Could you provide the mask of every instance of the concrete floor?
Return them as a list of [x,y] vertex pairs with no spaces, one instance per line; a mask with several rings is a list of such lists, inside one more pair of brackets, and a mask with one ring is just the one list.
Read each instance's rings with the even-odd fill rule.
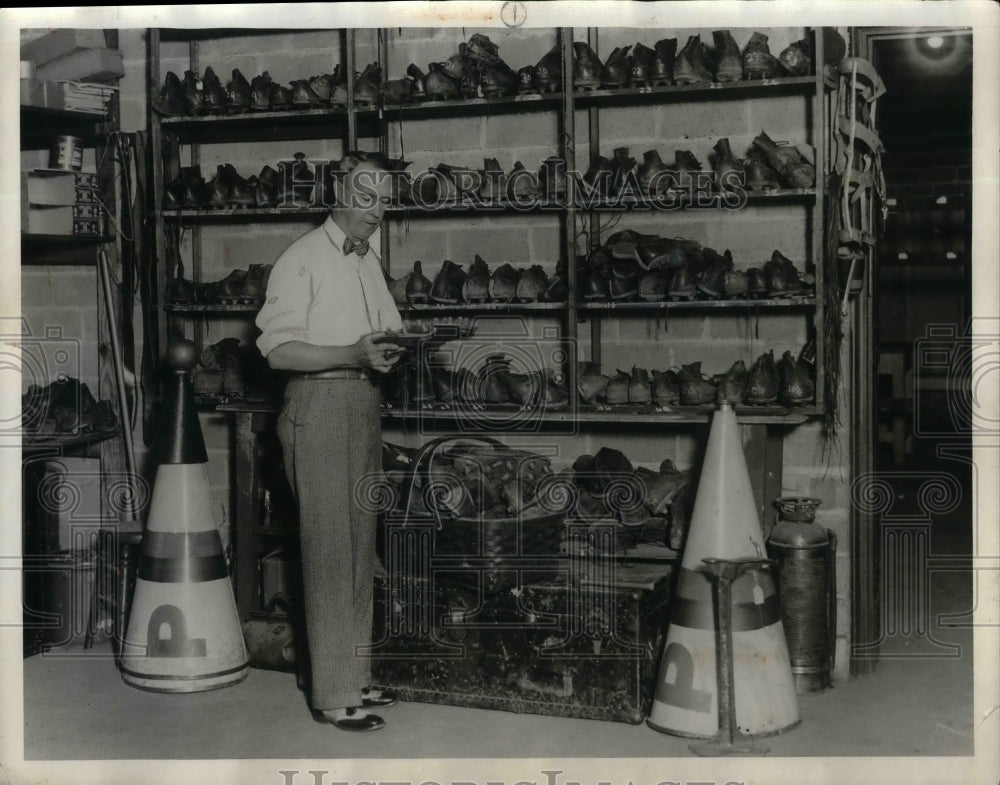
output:
[[[122,682],[111,658],[80,657],[80,652],[61,651],[24,659],[25,760],[109,759],[414,758],[594,757],[669,758],[691,756],[687,741],[639,726],[404,702],[384,712],[388,727],[376,734],[348,734],[312,720],[293,675],[254,669],[242,684],[214,692],[170,696],[137,691]],[[969,755],[973,753],[971,629],[935,623],[933,639],[962,647],[951,654],[927,638],[894,642],[891,648],[912,658],[882,660],[875,674],[843,681],[824,693],[799,696],[801,725],[765,742],[772,756]],[[970,574],[953,572],[933,576],[931,618],[941,614],[961,614],[972,609]],[[934,544],[957,540],[946,531]]]

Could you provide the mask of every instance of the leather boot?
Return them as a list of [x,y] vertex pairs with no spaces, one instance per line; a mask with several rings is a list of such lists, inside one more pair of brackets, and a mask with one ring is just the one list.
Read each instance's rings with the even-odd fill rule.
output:
[[682,367],[678,374],[680,381],[680,404],[687,406],[698,406],[713,403],[716,396],[715,386],[702,374],[700,361]]
[[748,291],[749,283],[747,274],[740,270],[731,269],[725,272],[723,283],[723,294],[728,299],[734,299],[741,298],[747,295]]
[[664,407],[678,405],[680,401],[680,384],[676,373],[671,370],[664,372],[653,371],[652,394],[654,402],[659,406]]
[[425,85],[428,100],[435,101],[450,100],[458,98],[460,94],[459,82],[447,74],[442,63],[430,63]]
[[[539,298],[539,302],[558,303],[566,302],[568,294],[568,281],[566,269],[566,265],[560,260],[556,268],[555,273],[549,281],[543,293]],[[578,277],[580,274],[580,268],[586,264],[586,256],[577,257],[577,265]]]
[[593,363],[580,363],[577,382],[579,395],[581,403],[590,404],[595,404],[599,398],[604,392],[610,382],[610,378],[600,373],[600,366]]
[[471,35],[468,42],[460,45],[460,52],[465,56],[489,65],[496,65],[504,62],[499,55],[499,47],[487,36],[479,33]]
[[510,302],[514,299],[516,292],[518,280],[518,275],[516,271],[509,263],[505,263],[495,270],[489,284],[489,294],[491,299],[496,302]]
[[629,375],[622,370],[618,370],[616,375],[610,379],[604,391],[604,400],[610,405],[623,405],[628,403],[628,398],[629,388],[631,380]]
[[209,194],[208,207],[215,209],[225,209],[228,205],[230,194],[230,188],[227,173],[223,165],[218,165],[216,174],[208,184]]
[[778,61],[770,52],[768,45],[768,37],[762,33],[754,32],[742,52],[743,75],[746,80],[768,79],[775,78],[780,75],[780,66]]
[[703,193],[708,190],[709,178],[702,174],[702,166],[692,152],[685,150],[675,150],[675,170],[677,187],[683,195],[692,195],[698,193]]
[[715,79],[719,82],[731,82],[742,81],[743,69],[739,47],[728,30],[718,30],[713,32],[713,39],[715,47]]
[[154,111],[161,115],[170,116],[183,115],[185,111],[184,94],[184,87],[174,72],[168,72],[163,85],[153,106]]
[[246,297],[258,300],[262,299],[266,291],[267,284],[272,267],[272,264],[251,264],[248,271],[247,278],[244,288],[244,293]]
[[616,47],[608,57],[601,72],[601,86],[606,87],[623,87],[631,74],[632,64],[629,54],[631,46]]
[[517,92],[518,82],[517,73],[501,61],[498,63],[486,65],[482,72],[482,92],[484,97],[491,98],[511,95]]
[[544,160],[541,164],[539,172],[539,187],[547,202],[560,202],[565,201],[567,190],[567,182],[566,165],[562,158],[554,155]]
[[271,107],[271,89],[272,81],[267,71],[264,71],[261,75],[255,76],[251,82],[251,109],[254,111],[268,111]]
[[650,86],[651,80],[655,51],[638,42],[633,50],[629,81],[629,87]]
[[707,84],[713,81],[704,47],[699,35],[692,35],[676,58],[674,65],[674,82],[679,85],[690,84]]
[[588,169],[583,178],[584,182],[602,196],[607,196],[610,192],[615,170],[610,161],[605,156],[599,156]]
[[677,49],[677,38],[662,39],[655,44],[655,55],[652,68],[651,83],[657,86],[665,86],[673,83],[674,73],[674,66]]
[[231,164],[226,164],[225,166],[229,187],[229,203],[234,205],[247,206],[253,206],[255,203],[255,193],[246,180],[242,178]]
[[537,92],[537,76],[535,66],[526,66],[519,69],[517,73],[517,90],[518,94],[527,94]]
[[773,351],[769,351],[757,358],[751,369],[747,386],[746,397],[746,403],[754,405],[764,405],[774,403],[778,397],[780,385],[780,376],[774,360]]
[[234,269],[220,283],[220,297],[225,300],[237,300],[245,297],[245,287],[248,276],[248,271],[240,269]]
[[403,78],[387,81],[383,88],[383,93],[387,104],[399,105],[409,103],[412,97],[412,80],[408,76]]
[[255,204],[260,207],[266,207],[275,206],[278,201],[278,172],[265,164],[257,178],[257,185],[255,191]]
[[304,108],[321,106],[323,102],[320,98],[312,89],[309,85],[309,81],[305,79],[291,81],[292,103],[294,106]]
[[794,77],[803,77],[811,75],[813,53],[811,44],[808,37],[789,45],[779,54],[778,61],[788,74]]
[[582,286],[582,298],[586,301],[590,302],[597,301],[607,301],[610,297],[610,281],[609,283],[610,271],[605,275],[597,268],[591,268],[581,282]]
[[185,209],[196,209],[208,207],[211,193],[201,174],[200,166],[197,165],[181,168],[181,177],[184,184],[184,193],[182,205]]
[[211,114],[222,113],[226,108],[226,91],[220,80],[211,67],[207,67],[202,82],[202,94],[203,112]]
[[272,82],[270,86],[270,109],[278,111],[287,110],[293,106],[292,91],[289,87],[276,83]]
[[562,83],[562,67],[560,47],[557,45],[544,56],[535,67],[535,80],[538,91],[542,93],[556,92],[560,91]]
[[628,390],[628,395],[629,403],[634,404],[650,404],[652,401],[650,379],[648,371],[637,367],[633,367]]
[[798,188],[811,188],[815,183],[815,168],[792,146],[779,146],[762,131],[753,141],[753,145],[763,153],[770,165],[774,168],[789,187]]
[[398,306],[403,306],[407,304],[407,287],[413,274],[412,272],[408,272],[397,279],[387,279],[387,286],[394,302]]
[[755,148],[752,148],[745,162],[746,180],[746,189],[753,191],[771,191],[779,189],[781,185],[778,174],[768,163],[763,153]]
[[604,67],[597,55],[586,42],[579,41],[573,43],[574,53],[574,88],[581,90],[593,90],[599,88],[601,83],[601,75]]
[[632,179],[633,174],[636,164],[635,159],[630,156],[628,147],[620,147],[613,150],[615,171],[612,182],[612,193],[617,194],[623,193],[627,190],[629,185],[638,185],[637,180]]
[[724,281],[726,273],[733,269],[733,261],[731,253],[728,249],[721,256],[711,249],[705,247],[703,251],[708,262],[708,266],[699,279],[696,287],[710,298],[716,299],[723,295],[724,287]]
[[640,241],[637,245],[637,257],[641,267],[647,270],[661,270],[666,272],[668,268],[669,252],[674,242],[668,239],[657,237]]
[[773,253],[770,261],[765,265],[764,272],[768,282],[769,297],[794,297],[802,294],[806,288],[797,269],[792,261],[783,255],[776,249]]
[[364,70],[357,79],[355,90],[355,103],[359,105],[372,105],[376,103],[379,97],[381,81],[381,67],[376,63],[371,63],[366,66]]
[[508,372],[505,379],[509,394],[512,401],[524,407],[537,407],[540,400],[542,388],[542,376],[540,372],[531,372],[523,374]]
[[656,194],[668,190],[670,182],[665,173],[669,171],[669,167],[664,164],[656,148],[643,152],[643,161],[638,170],[638,181],[640,190],[647,194]]
[[654,269],[644,272],[639,280],[638,291],[639,299],[651,302],[664,300],[667,294],[667,290],[668,276],[665,270],[659,269]]
[[507,179],[507,197],[512,201],[523,203],[538,196],[538,180],[534,173],[526,169],[521,162],[516,161]]
[[748,296],[755,299],[767,295],[767,280],[765,275],[761,269],[753,266],[746,271],[747,283],[747,292]]
[[779,366],[781,381],[779,396],[784,403],[795,406],[809,404],[814,400],[815,392],[815,386],[810,368],[804,360],[795,360],[790,351],[785,351]]
[[717,188],[722,191],[738,191],[742,189],[746,181],[746,170],[733,156],[728,138],[721,138],[713,148],[716,154],[715,167],[715,179]]
[[196,71],[186,70],[183,84],[184,90],[183,97],[185,108],[185,114],[192,115],[199,115],[203,113],[204,107],[202,95],[202,82]]
[[716,402],[721,403],[726,402],[734,404],[741,404],[745,396],[748,382],[748,373],[745,365],[741,359],[732,365],[719,381],[717,389]]
[[443,304],[458,304],[461,300],[462,287],[467,276],[460,266],[449,260],[445,260],[433,284],[430,295],[432,301]]
[[426,76],[415,63],[411,63],[408,67],[406,73],[412,79],[411,90],[411,99],[414,101],[423,101],[427,99]]
[[555,408],[563,406],[569,402],[569,395],[564,374],[551,368],[546,368],[542,376],[541,403],[548,408]]
[[427,304],[432,287],[432,282],[422,273],[422,266],[420,261],[414,262],[413,272],[408,281],[406,287],[406,299],[410,304],[418,303]]
[[462,300],[467,303],[485,303],[489,298],[490,272],[487,263],[477,254],[462,287]]
[[488,405],[509,404],[512,400],[508,385],[510,373],[510,360],[501,353],[487,358],[486,362],[479,371],[479,388],[481,400]]
[[611,264],[610,293],[612,301],[622,301],[634,299],[638,292],[639,267],[637,262],[633,259],[617,259]]
[[537,265],[533,265],[527,270],[521,272],[515,291],[515,299],[519,302],[537,302],[540,296],[545,290],[548,284],[547,278],[541,266]]
[[678,269],[674,274],[669,287],[669,296],[672,301],[683,300],[693,300],[697,295],[696,277],[692,272],[689,265],[685,264]]
[[430,367],[432,388],[435,397],[438,402],[445,405],[449,405],[454,402],[457,396],[457,375],[455,371],[449,368],[435,365]]
[[226,110],[232,113],[238,113],[247,111],[250,107],[251,103],[251,88],[246,79],[238,69],[234,68],[232,71],[232,80],[226,84]]

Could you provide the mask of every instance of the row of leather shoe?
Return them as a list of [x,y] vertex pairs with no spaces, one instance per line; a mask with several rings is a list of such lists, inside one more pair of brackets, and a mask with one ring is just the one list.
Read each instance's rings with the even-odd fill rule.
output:
[[748,371],[743,360],[737,361],[724,373],[711,376],[703,374],[700,361],[662,372],[633,367],[631,374],[619,369],[614,376],[603,375],[599,364],[582,362],[579,369],[578,392],[581,403],[591,405],[654,405],[660,409],[669,409],[676,406],[702,406],[725,402],[734,404],[767,405],[780,402],[790,406],[805,405],[813,402],[815,394],[814,370],[804,351],[796,359],[787,350],[779,363],[775,363],[773,350],[760,355]]
[[194,395],[213,399],[234,398],[256,403],[264,403],[277,400],[280,390],[280,381],[254,346],[242,344],[238,338],[230,337],[206,346],[200,351],[198,361],[191,378]]
[[814,276],[800,273],[792,261],[775,248],[770,260],[761,267],[751,267],[745,271],[735,268],[732,255],[728,249],[721,254],[694,241],[682,238],[665,238],[624,229],[609,237],[606,243],[592,251],[588,257],[579,259],[577,269],[578,293],[581,300],[592,302],[610,301],[621,302],[640,300],[652,302],[667,300],[788,298],[810,296],[814,289]]
[[243,178],[231,164],[217,165],[215,177],[206,182],[199,165],[181,167],[176,177],[165,186],[164,209],[225,209],[234,208],[292,206],[300,208],[312,205],[315,191],[315,171],[306,161],[304,153],[296,153],[292,169],[291,183],[286,183],[277,170],[268,165],[263,166],[259,174]]
[[496,158],[485,158],[482,170],[459,165],[440,163],[413,177],[402,171],[409,163],[398,162],[395,170],[401,173],[398,179],[398,198],[400,202],[425,206],[444,205],[463,199],[476,199],[484,203],[495,203],[506,199],[523,204],[541,197],[552,200],[566,196],[566,163],[556,155],[542,161],[538,171],[528,170],[520,161],[516,162],[509,173],[505,173]]
[[815,182],[815,167],[794,147],[776,143],[763,130],[754,140],[745,157],[741,159],[734,156],[729,139],[725,137],[718,140],[713,148],[714,157],[710,171],[705,171],[703,165],[690,150],[675,150],[673,165],[665,163],[655,148],[645,152],[641,163],[631,156],[628,147],[615,148],[611,159],[602,155],[592,162],[583,179],[586,184],[603,195],[688,193],[737,190],[768,191],[783,187],[800,188],[812,187]]
[[65,435],[104,434],[114,433],[118,426],[118,420],[110,401],[95,399],[87,385],[72,377],[62,377],[44,386],[32,384],[22,396],[21,402],[22,412],[21,428],[28,439],[41,439]]
[[517,269],[508,263],[502,264],[491,273],[487,263],[478,254],[467,272],[461,265],[445,259],[433,282],[425,275],[421,261],[414,262],[413,270],[395,279],[387,277],[388,286],[393,299],[398,305],[499,303],[522,302],[564,302],[567,294],[566,281],[563,268],[557,269],[556,274],[550,278],[539,264]]
[[502,353],[490,356],[476,371],[463,367],[456,368],[436,362],[421,365],[419,360],[409,356],[400,362],[387,376],[384,387],[385,399],[390,405],[425,407],[435,405],[470,407],[471,416],[481,407],[508,405],[531,409],[564,407],[568,402],[569,395],[565,377],[560,371],[550,368],[520,373],[511,369],[512,361]]
[[[273,81],[267,70],[250,81],[237,69],[232,69],[231,80],[224,85],[210,65],[201,77],[196,70],[186,70],[183,81],[174,73],[168,72],[152,108],[163,116],[191,116],[317,108],[329,106],[347,106],[347,76],[338,63],[332,73],[295,80],[288,86]],[[362,105],[374,103],[378,97],[381,79],[381,70],[377,64],[371,63],[355,77],[355,102]]]
[[254,304],[260,302],[263,298],[272,266],[271,264],[250,264],[249,270],[233,269],[223,280],[210,282],[194,282],[183,277],[183,268],[179,268],[179,274],[170,281],[168,291],[170,301],[175,304],[193,304],[212,305],[238,303]]

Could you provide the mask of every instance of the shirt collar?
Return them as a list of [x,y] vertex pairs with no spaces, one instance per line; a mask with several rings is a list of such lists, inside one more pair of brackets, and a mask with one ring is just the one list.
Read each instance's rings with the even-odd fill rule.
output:
[[[332,214],[325,220],[322,226],[333,246],[341,253],[347,236],[334,220]],[[381,227],[378,227],[376,230],[368,239],[370,250],[375,258],[380,264],[381,260],[377,250],[380,244],[380,239]],[[361,259],[355,256],[356,264],[360,263]]]

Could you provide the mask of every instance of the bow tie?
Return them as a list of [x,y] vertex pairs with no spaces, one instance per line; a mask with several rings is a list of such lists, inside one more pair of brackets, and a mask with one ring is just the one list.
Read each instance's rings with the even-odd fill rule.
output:
[[365,256],[369,250],[369,244],[367,240],[355,240],[349,237],[344,239],[343,248],[343,254],[346,256],[356,252],[360,259]]

